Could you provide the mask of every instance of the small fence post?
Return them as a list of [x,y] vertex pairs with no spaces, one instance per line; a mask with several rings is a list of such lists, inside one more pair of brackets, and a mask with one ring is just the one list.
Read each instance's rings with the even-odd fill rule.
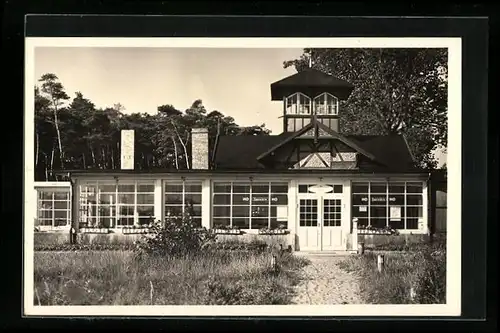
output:
[[276,271],[277,267],[277,260],[276,255],[272,255],[271,260],[271,267],[273,271]]
[[384,255],[380,254],[377,257],[377,266],[378,272],[382,273],[384,266]]
[[353,250],[357,250],[358,248],[358,220],[357,218],[353,218],[352,222],[353,224],[352,238]]

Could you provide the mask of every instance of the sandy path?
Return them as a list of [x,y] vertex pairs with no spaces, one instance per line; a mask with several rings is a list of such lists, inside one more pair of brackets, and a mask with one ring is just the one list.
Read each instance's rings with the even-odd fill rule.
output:
[[336,304],[364,304],[359,295],[359,290],[358,281],[354,273],[349,273],[339,268],[337,264],[347,257],[342,256],[309,256],[307,257],[312,263],[304,267],[301,273],[301,280],[296,287],[296,294],[292,300],[292,304],[308,304],[313,305]]

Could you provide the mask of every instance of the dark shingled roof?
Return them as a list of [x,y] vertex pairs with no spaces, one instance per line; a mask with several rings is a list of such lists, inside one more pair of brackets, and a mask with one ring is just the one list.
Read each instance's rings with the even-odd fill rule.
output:
[[272,100],[281,100],[285,97],[299,91],[312,96],[313,97],[320,93],[327,92],[332,94],[342,100],[346,100],[349,96],[354,88],[352,84],[346,81],[312,68],[309,68],[302,71],[275,82],[271,84],[271,96]]
[[[220,136],[215,158],[215,168],[231,170],[239,169],[243,170],[248,169],[265,169],[258,161],[257,157],[295,133],[283,133],[279,135],[263,136]],[[378,161],[382,162],[386,166],[378,166],[374,165],[365,171],[382,172],[413,172],[418,170],[413,165],[413,160],[405,140],[401,135],[374,136],[347,135],[345,137],[354,142],[368,152],[374,155]]]

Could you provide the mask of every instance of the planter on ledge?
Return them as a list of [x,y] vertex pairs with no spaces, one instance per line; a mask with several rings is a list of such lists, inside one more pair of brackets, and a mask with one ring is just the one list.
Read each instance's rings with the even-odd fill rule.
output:
[[236,235],[240,235],[241,233],[241,231],[237,229],[213,229],[215,233],[215,234],[219,234]]
[[108,228],[90,228],[86,227],[88,228],[80,228],[80,232],[83,233],[104,234],[110,233]]

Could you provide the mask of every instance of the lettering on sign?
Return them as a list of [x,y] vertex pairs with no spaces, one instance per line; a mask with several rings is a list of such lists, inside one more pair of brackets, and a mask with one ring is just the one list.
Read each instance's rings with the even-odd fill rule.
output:
[[[269,202],[269,198],[266,196],[253,196],[252,198],[252,202],[256,202],[265,203]],[[247,196],[242,198],[242,201],[247,202],[251,201],[249,200],[251,199]],[[279,198],[275,197],[271,197],[271,202],[277,202]]]
[[[385,196],[378,196],[374,195],[372,196],[371,197],[371,202],[376,202],[378,203],[383,202],[383,203],[387,202],[387,197]],[[394,197],[389,197],[389,202],[396,202],[396,198]],[[368,201],[368,197],[362,197],[361,200],[362,202],[366,202]]]

